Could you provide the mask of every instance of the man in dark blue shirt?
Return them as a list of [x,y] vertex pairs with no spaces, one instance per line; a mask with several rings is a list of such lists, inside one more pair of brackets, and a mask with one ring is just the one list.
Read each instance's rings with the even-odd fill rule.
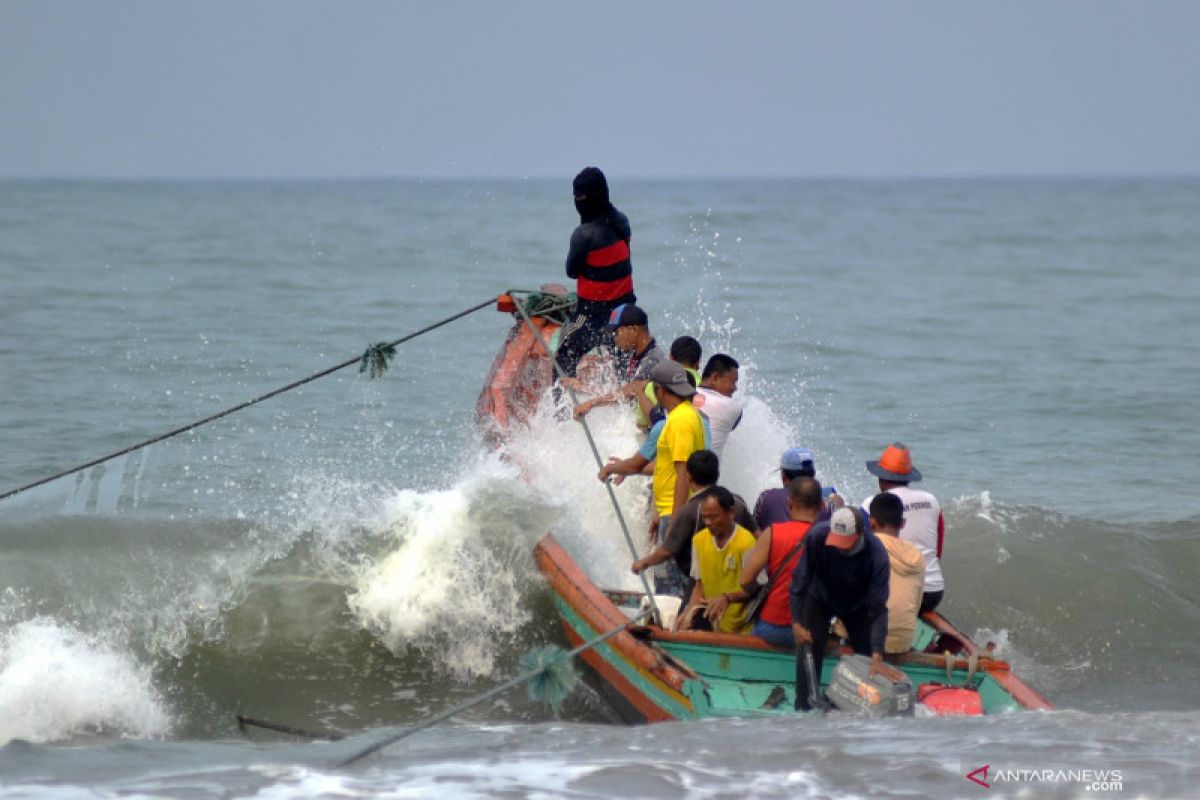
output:
[[[864,516],[859,509],[839,508],[828,522],[816,523],[808,534],[800,558],[793,573],[790,589],[790,603],[793,632],[797,645],[811,644],[816,678],[819,682],[831,620],[835,616],[845,624],[854,653],[871,655],[871,676],[879,671],[887,632],[887,608],[890,568],[887,551],[879,540],[867,530]],[[811,708],[808,691],[797,691],[797,708],[807,711]]]

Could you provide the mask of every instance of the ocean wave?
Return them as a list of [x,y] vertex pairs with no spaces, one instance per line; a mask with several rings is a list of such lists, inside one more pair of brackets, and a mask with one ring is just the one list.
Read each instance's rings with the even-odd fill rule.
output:
[[128,654],[100,640],[46,618],[37,618],[22,622],[0,634],[0,745],[17,738],[33,742],[63,741],[82,734],[111,733],[138,738],[163,737],[170,729],[171,721],[160,693],[154,688],[150,667],[136,663]]

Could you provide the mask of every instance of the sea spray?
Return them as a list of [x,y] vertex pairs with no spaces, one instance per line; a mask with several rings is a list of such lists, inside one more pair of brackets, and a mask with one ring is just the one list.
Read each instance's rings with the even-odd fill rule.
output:
[[136,663],[128,654],[97,638],[39,616],[0,633],[0,745],[17,738],[35,742],[55,742],[86,733],[115,733],[136,738],[165,736],[171,723],[162,698],[153,684],[150,668]]
[[347,602],[357,619],[391,649],[417,648],[460,679],[491,674],[498,654],[530,618],[525,595],[534,580],[530,549],[554,514],[549,507],[539,508],[529,489],[519,481],[515,470],[494,459],[484,462],[460,484],[449,490],[425,493],[403,490],[385,502],[385,515],[395,547],[362,568]]

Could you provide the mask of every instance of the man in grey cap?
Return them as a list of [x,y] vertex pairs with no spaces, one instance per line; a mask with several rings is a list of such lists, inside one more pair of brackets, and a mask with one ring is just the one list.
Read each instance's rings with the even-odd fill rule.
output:
[[[778,522],[788,522],[791,518],[788,507],[788,486],[793,479],[803,476],[815,478],[814,457],[810,449],[802,447],[794,447],[785,451],[781,458],[779,470],[782,486],[765,490],[758,497],[754,511],[755,520],[761,530]],[[816,521],[828,520],[833,510],[844,505],[844,501],[833,486],[822,486],[822,495],[824,505]]]
[[[648,375],[653,382],[656,400],[666,412],[667,418],[658,442],[652,484],[655,508],[658,518],[657,543],[663,544],[673,514],[677,514],[687,501],[689,484],[686,467],[687,462],[692,453],[705,449],[705,435],[702,419],[689,400],[696,392],[684,367],[670,360],[658,363]],[[603,481],[614,474],[635,474],[649,462],[640,453],[624,460],[612,461],[598,472],[598,478]],[[681,572],[677,581],[683,581]],[[668,569],[675,564],[668,562]]]

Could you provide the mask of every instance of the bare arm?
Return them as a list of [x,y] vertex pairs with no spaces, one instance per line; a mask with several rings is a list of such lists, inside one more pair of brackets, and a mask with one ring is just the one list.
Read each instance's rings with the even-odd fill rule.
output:
[[677,616],[677,624],[687,617],[687,612],[692,608],[704,600],[703,590],[701,581],[697,580],[694,585],[690,596],[682,611]]
[[754,547],[748,552],[743,562],[743,569],[739,579],[740,585],[748,595],[757,585],[757,578],[760,572],[768,566],[772,530],[769,526],[765,531],[761,532]]
[[664,546],[657,546],[646,556],[633,562],[631,569],[634,574],[637,574],[649,567],[655,566],[664,562],[673,556],[673,553]]
[[649,462],[645,457],[638,453],[625,459],[618,459],[612,458],[608,464],[601,468],[598,474],[598,479],[604,481],[615,475],[639,475]]
[[628,383],[609,393],[584,401],[574,408],[574,416],[578,418],[584,416],[596,407],[614,405],[625,400],[636,397],[639,393],[643,393],[648,380],[639,380]]

